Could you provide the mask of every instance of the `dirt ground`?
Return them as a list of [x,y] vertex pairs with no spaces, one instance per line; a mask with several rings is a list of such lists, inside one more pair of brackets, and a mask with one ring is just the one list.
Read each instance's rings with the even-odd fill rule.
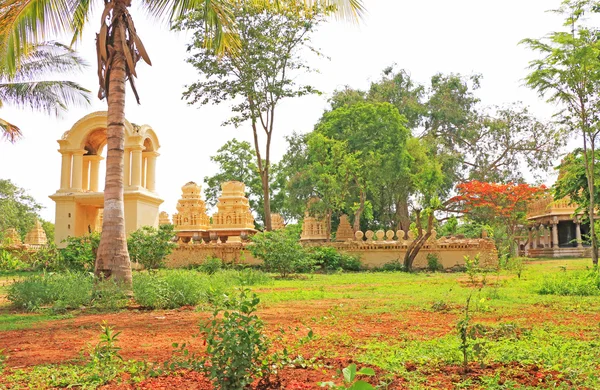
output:
[[[365,303],[354,300],[347,302],[323,300],[280,304],[261,310],[258,314],[265,322],[270,336],[280,335],[279,328],[287,329],[281,342],[288,346],[293,345],[298,338],[305,336],[310,326],[317,338],[308,345],[298,350],[307,358],[316,350],[334,350],[335,356],[322,359],[323,369],[285,369],[269,384],[256,384],[254,388],[263,389],[271,388],[300,389],[320,388],[315,384],[321,381],[331,381],[336,375],[339,383],[339,370],[352,362],[345,358],[357,355],[356,341],[399,340],[426,340],[454,333],[459,313],[457,309],[441,312],[420,309],[367,315],[363,309]],[[173,343],[187,343],[191,352],[202,352],[204,339],[199,334],[199,322],[209,319],[209,313],[196,312],[192,307],[166,311],[148,311],[136,309],[110,314],[82,314],[70,319],[41,323],[29,329],[1,332],[0,337],[0,350],[4,349],[9,358],[6,362],[8,368],[24,368],[42,364],[74,361],[86,356],[90,346],[97,343],[101,324],[105,322],[121,333],[118,342],[123,358],[161,363],[172,357]],[[565,316],[543,307],[533,307],[527,310],[499,315],[491,313],[480,319],[484,322],[512,321],[527,323],[531,326],[551,322],[568,326],[584,323],[600,323],[600,313],[570,315]],[[467,375],[476,376],[502,371],[504,377],[529,386],[543,387],[544,381],[560,381],[559,373],[542,370],[535,366],[522,366],[517,363],[511,366],[498,366],[481,367],[475,364]],[[210,383],[197,372],[181,372],[177,374],[148,379],[134,386],[141,389],[211,389]],[[465,379],[461,366],[448,366],[435,369],[427,368],[428,383],[436,388],[453,388],[456,382]],[[407,388],[402,379],[394,378],[387,388]],[[121,383],[111,383],[104,389],[135,388]],[[368,380],[375,384],[385,379],[384,373],[376,369],[379,375]],[[418,367],[408,363],[405,368],[410,371]],[[595,337],[586,332],[581,337]],[[570,336],[578,336],[574,330]]]

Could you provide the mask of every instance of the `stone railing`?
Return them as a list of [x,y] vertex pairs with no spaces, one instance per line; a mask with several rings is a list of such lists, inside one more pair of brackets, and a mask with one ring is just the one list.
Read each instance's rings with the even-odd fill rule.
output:
[[[407,240],[396,238],[404,236],[403,232],[383,231],[373,232],[368,230],[366,233],[356,232],[356,239],[342,242],[302,242],[306,246],[331,246],[342,252],[359,257],[364,265],[369,268],[380,267],[387,263],[402,261],[407,250],[414,239],[414,235],[410,234]],[[488,239],[475,239],[443,238],[437,239],[434,233],[421,249],[413,264],[414,268],[427,268],[427,255],[436,254],[439,262],[446,268],[460,267],[464,265],[465,256],[474,257],[479,255],[482,266],[494,267],[498,265],[497,251],[493,241]],[[194,264],[201,264],[207,257],[216,257],[221,259],[225,262],[255,264],[260,264],[260,260],[254,258],[246,248],[248,242],[206,243],[199,241],[194,243],[180,244],[167,259],[166,263],[168,267],[183,267]]]
[[562,199],[554,201],[551,195],[547,195],[533,202],[532,202],[528,208],[527,215],[527,219],[532,219],[538,217],[547,215],[568,214],[575,214],[576,206],[570,204],[570,198],[566,197]]

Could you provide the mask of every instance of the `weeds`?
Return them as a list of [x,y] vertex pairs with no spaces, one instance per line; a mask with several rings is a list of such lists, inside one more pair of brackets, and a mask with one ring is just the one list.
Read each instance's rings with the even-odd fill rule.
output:
[[375,375],[374,369],[368,368],[362,368],[358,371],[356,364],[353,363],[343,369],[342,372],[344,380],[344,386],[339,386],[332,382],[324,382],[320,383],[320,387],[329,387],[330,389],[341,390],[374,390],[375,388],[370,384],[362,380],[356,380],[357,376],[371,376]]

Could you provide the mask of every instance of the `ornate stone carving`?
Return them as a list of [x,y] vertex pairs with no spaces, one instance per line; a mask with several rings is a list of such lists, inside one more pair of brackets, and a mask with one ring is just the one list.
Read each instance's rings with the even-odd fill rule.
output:
[[161,211],[159,215],[159,225],[167,225],[171,224],[171,220],[170,219],[169,214],[164,211]]
[[396,236],[398,241],[404,241],[405,234],[403,230],[397,230],[396,232]]
[[383,239],[385,236],[385,232],[382,230],[378,230],[376,233],[377,242],[378,241],[383,241]]
[[336,234],[336,241],[344,241],[353,240],[355,236],[353,229],[348,220],[347,214],[340,217],[340,222],[337,229]]
[[325,218],[318,218],[310,216],[309,211],[311,204],[320,201],[316,198],[312,198],[308,203],[307,208],[303,222],[302,229],[301,237],[301,241],[308,241],[312,240],[321,241],[325,241],[329,240],[329,232],[327,229],[327,224]]
[[35,225],[27,234],[25,238],[25,244],[30,245],[47,245],[47,237],[41,223],[36,219]]
[[386,240],[389,241],[393,241],[394,237],[395,234],[393,230],[388,230],[386,233]]
[[415,233],[414,232],[409,230],[407,234],[408,236],[408,241],[414,241],[415,237]]
[[280,230],[284,228],[285,228],[285,223],[283,218],[280,214],[276,213],[272,214],[271,215],[271,219],[272,229],[275,230]]
[[365,236],[368,242],[369,241],[373,241],[374,233],[373,231],[369,230],[365,233]]
[[177,205],[177,213],[173,215],[173,224],[175,225],[175,229],[181,231],[198,231],[207,230],[209,227],[209,218],[206,213],[206,208],[205,203],[201,198],[201,187],[193,181],[190,181],[182,187],[182,196]]
[[213,220],[212,229],[254,229],[254,218],[251,213],[248,200],[245,196],[245,184],[238,181],[230,181],[221,184],[222,194],[219,198],[217,205],[218,211],[213,216]]
[[19,234],[15,228],[8,228],[5,232],[4,236],[5,238],[5,242],[13,246],[17,246],[22,244],[22,242]]
[[364,237],[364,233],[361,231],[357,231],[355,234],[355,236],[356,240],[361,241],[362,241]]

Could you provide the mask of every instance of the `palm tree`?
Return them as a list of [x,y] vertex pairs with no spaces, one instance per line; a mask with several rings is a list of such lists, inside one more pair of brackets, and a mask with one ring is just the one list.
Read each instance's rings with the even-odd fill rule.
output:
[[[6,104],[18,107],[28,107],[35,110],[40,110],[53,115],[58,115],[71,104],[84,104],[90,102],[89,91],[74,82],[58,80],[40,80],[40,76],[46,74],[60,74],[82,69],[86,64],[76,53],[65,46],[54,42],[48,42],[43,44],[32,46],[20,61],[20,65],[12,75],[4,68],[0,68],[0,109]],[[0,118],[0,130],[2,137],[14,143],[22,134],[20,128],[4,119]]]
[[[131,285],[131,270],[129,256],[127,251],[123,204],[123,173],[125,105],[125,85],[128,80],[137,99],[134,82],[136,62],[141,58],[150,65],[149,57],[135,29],[133,21],[128,11],[132,0],[104,0],[104,10],[101,17],[100,30],[96,39],[100,88],[98,97],[107,99],[108,107],[106,174],[104,197],[104,213],[101,242],[98,249],[95,270],[96,275],[112,278]],[[0,8],[0,59],[4,57],[5,67],[11,71],[18,67],[19,54],[48,33],[73,32],[73,43],[81,36],[83,27],[88,18],[92,0],[4,0]],[[141,6],[152,15],[173,24],[191,10],[204,9],[207,32],[216,38],[211,41],[215,49],[235,48],[235,26],[232,16],[232,6],[240,1],[252,2],[269,10],[275,10],[279,7],[305,7],[315,3],[328,6],[335,5],[340,17],[356,17],[363,11],[362,0],[138,0]]]

